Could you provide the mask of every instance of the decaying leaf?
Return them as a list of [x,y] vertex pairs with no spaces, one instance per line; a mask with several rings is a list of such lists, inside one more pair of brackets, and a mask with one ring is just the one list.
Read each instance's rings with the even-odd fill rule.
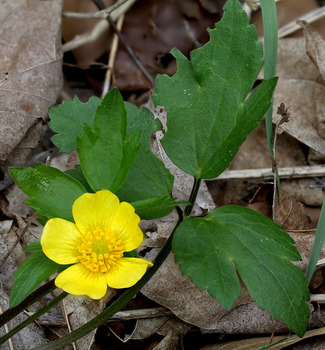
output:
[[[274,96],[274,104],[277,106],[283,103],[288,107],[291,115],[290,121],[280,126],[283,130],[318,153],[324,158],[325,154],[325,130],[324,126],[325,120],[325,104],[323,96],[325,92],[324,81],[320,77],[324,72],[323,62],[325,54],[324,43],[317,33],[313,32],[306,24],[302,23],[305,29],[306,41],[306,52],[302,51],[305,39],[284,39],[279,41],[279,50],[277,74],[280,78]],[[275,109],[273,115],[273,122],[277,122],[280,118]],[[312,59],[307,61],[307,53]],[[317,68],[311,60],[317,63]],[[292,49],[295,44],[296,48]]]
[[[325,140],[318,134],[318,127],[319,119],[323,120],[325,119],[325,115],[320,116],[319,114],[325,111],[325,104],[324,99],[325,91],[325,87],[315,81],[292,79],[286,79],[284,77],[279,79],[279,82],[274,95],[274,104],[279,105],[283,102],[286,106],[290,107],[290,111],[291,117],[289,122],[280,126],[283,130],[323,156],[325,156]],[[277,122],[281,118],[278,114],[273,114],[273,122]]]
[[[42,330],[33,322],[12,337],[11,339],[13,347],[9,348],[7,344],[0,345],[1,349],[10,349],[21,350],[32,349],[39,346],[44,345],[48,342],[44,337]],[[23,313],[12,320],[7,324],[10,331],[24,321],[29,317]],[[0,295],[1,293],[0,302],[0,308],[3,311],[9,308],[9,298],[4,291],[0,287]],[[1,327],[0,332],[0,337],[4,336],[5,332],[4,327]]]
[[0,61],[0,159],[5,160],[25,135],[30,128],[37,124],[39,120],[47,118],[48,108],[56,102],[62,86],[61,59],[62,58],[60,29],[61,17],[61,0],[46,1],[30,0],[20,0],[15,2],[7,1],[1,3],[0,28],[1,44]]
[[146,319],[141,319],[137,321],[136,327],[130,339],[144,339],[156,333],[165,336],[155,348],[161,350],[165,349],[167,350],[178,349],[179,339],[180,337],[185,335],[190,329],[192,326],[174,317],[167,317],[152,318]]
[[[61,307],[62,313],[65,316],[69,329],[74,330],[80,327],[89,321],[100,313],[105,307],[107,302],[116,294],[115,290],[109,288],[107,293],[104,298],[98,301],[92,300],[86,297],[80,297],[69,295],[64,299]],[[87,334],[87,335],[76,341],[77,350],[89,350],[94,341],[96,330],[93,331]]]
[[[25,255],[20,244],[20,242],[14,251],[6,258],[8,252],[14,243],[17,237],[13,225],[13,220],[0,221],[0,262],[1,264],[5,258],[5,261],[1,267],[0,288],[0,314],[9,308],[9,294],[13,281],[12,277],[18,265],[21,263],[25,256]],[[43,335],[42,331],[33,323],[21,331],[21,332],[12,337],[14,349],[20,350],[29,349],[45,344],[46,340]],[[28,316],[21,314],[7,324],[9,329],[10,330],[25,320]],[[4,335],[5,329],[1,326],[0,333],[0,337]],[[5,347],[0,346],[1,349],[5,349]]]
[[325,81],[325,42],[321,36],[305,21],[297,21],[298,24],[303,28],[304,34],[306,41],[306,53],[315,64],[323,78]]

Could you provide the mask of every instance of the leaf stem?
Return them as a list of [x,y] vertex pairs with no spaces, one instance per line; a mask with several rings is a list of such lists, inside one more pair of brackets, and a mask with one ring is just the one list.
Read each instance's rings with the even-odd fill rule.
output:
[[54,280],[51,280],[40,287],[33,292],[21,302],[21,303],[14,307],[7,310],[2,314],[0,316],[0,327],[1,327],[24,310],[29,306],[41,298],[55,289],[56,287],[54,283]]
[[65,292],[63,292],[57,297],[47,305],[31,316],[9,332],[4,336],[0,338],[0,344],[2,344],[11,337],[25,327],[36,319],[43,314],[49,310],[57,304],[64,298],[69,294]]
[[107,319],[111,317],[131,300],[151,278],[163,263],[171,251],[171,244],[174,233],[179,224],[183,221],[182,212],[180,208],[176,207],[179,217],[179,219],[173,231],[163,247],[156,258],[153,262],[153,266],[147,270],[146,274],[133,286],[125,291],[121,296],[98,315],[82,326],[68,334],[46,345],[36,348],[36,350],[57,350],[61,349],[84,336],[104,323]]
[[188,218],[191,214],[196,198],[200,187],[201,181],[201,179],[199,178],[194,178],[194,182],[189,200],[190,204],[185,208],[184,213],[184,218]]

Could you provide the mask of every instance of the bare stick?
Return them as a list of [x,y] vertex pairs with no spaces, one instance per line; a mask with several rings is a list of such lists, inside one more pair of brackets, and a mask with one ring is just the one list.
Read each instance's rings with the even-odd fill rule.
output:
[[111,14],[113,12],[118,8],[128,2],[133,4],[135,2],[132,0],[122,0],[109,7],[100,11],[98,11],[94,13],[90,13],[70,12],[64,12],[62,13],[62,17],[68,18],[83,19],[105,19],[107,18],[107,14]]
[[[63,52],[70,51],[87,44],[96,41],[100,35],[106,31],[109,27],[109,23],[105,20],[103,21],[99,21],[91,30],[84,33],[76,36],[75,38],[68,42],[62,45]],[[130,0],[126,2],[123,0],[123,4],[110,13],[113,20],[115,20],[123,14],[127,12],[130,7],[137,1],[135,0]],[[108,18],[106,15],[104,19]]]
[[[114,34],[110,52],[108,64],[108,68],[106,74],[101,98],[103,99],[108,92],[110,88],[110,83],[112,75],[113,68],[116,56],[118,46],[119,38],[117,34]],[[122,14],[118,19],[117,23],[117,27],[119,31],[121,31],[124,19],[124,14]]]
[[[217,177],[217,178],[205,180],[206,181],[245,180],[256,180],[267,181],[273,179],[274,176],[270,168],[261,168],[259,169],[230,170],[226,171]],[[282,179],[307,178],[314,177],[325,177],[325,165],[316,165],[314,166],[304,166],[288,167],[278,168],[279,173],[279,177]]]
[[[114,31],[118,36],[120,41],[123,45],[129,55],[133,60],[134,62],[142,72],[148,80],[153,87],[155,82],[155,81],[137,57],[134,52],[124,39],[124,38],[121,34],[121,33],[117,28],[112,17],[108,14],[107,16],[107,20]],[[102,11],[105,7],[102,1],[103,0],[93,0],[93,1],[97,6]]]
[[297,19],[306,21],[309,23],[317,22],[316,21],[325,17],[325,7],[320,7],[304,15],[299,17],[283,26],[283,27],[279,28],[278,33],[278,37],[281,38],[285,37],[301,29],[301,27],[296,23]]
[[[66,300],[62,300],[63,310],[64,316],[69,333],[71,333],[72,330],[69,319],[66,308],[65,301]],[[75,342],[72,342],[73,349],[76,350],[77,350],[77,348]]]

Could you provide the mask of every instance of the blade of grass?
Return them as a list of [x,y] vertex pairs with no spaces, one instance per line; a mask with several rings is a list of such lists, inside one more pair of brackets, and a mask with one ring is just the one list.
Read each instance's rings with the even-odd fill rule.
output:
[[[264,79],[269,79],[276,75],[276,70],[277,58],[278,36],[278,26],[276,5],[274,0],[261,0],[261,7],[263,23],[264,37],[264,57],[265,61],[264,68]],[[273,128],[272,124],[273,104],[273,99],[269,108],[266,114],[265,119],[267,138],[268,145],[270,154],[273,160],[273,164],[277,164],[273,142]],[[280,182],[279,178],[278,169],[275,165],[275,173],[276,183],[274,184],[277,189],[278,195],[278,200],[280,205]]]
[[324,200],[321,211],[314,241],[311,253],[309,262],[306,273],[306,277],[309,284],[310,282],[313,274],[315,270],[318,259],[323,245],[324,245],[325,241],[325,202]]
[[[264,56],[265,61],[264,68],[264,79],[270,79],[275,75],[276,71],[277,56],[278,36],[278,27],[276,6],[274,0],[261,0],[261,6],[263,22],[264,36]],[[266,115],[266,128],[269,150],[271,155],[273,156],[273,144],[272,140],[273,136],[272,119],[273,104],[272,103]]]

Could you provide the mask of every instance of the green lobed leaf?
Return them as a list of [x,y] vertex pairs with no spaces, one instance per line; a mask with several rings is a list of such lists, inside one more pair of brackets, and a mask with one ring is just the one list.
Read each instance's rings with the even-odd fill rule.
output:
[[28,257],[20,266],[15,274],[14,279],[14,283],[11,291],[10,298],[10,306],[13,307],[17,305],[21,302],[42,282],[50,276],[56,272],[61,271],[71,265],[60,265],[49,259],[46,256],[42,251],[39,251],[34,254]]
[[133,133],[126,139],[127,118],[123,100],[118,90],[112,89],[105,97],[97,109],[94,121],[94,130],[87,124],[83,124],[80,135],[77,139],[77,148],[80,160],[81,167],[87,181],[94,191],[106,189],[116,192],[121,186],[125,180],[137,154],[139,148],[140,132]]
[[188,275],[200,290],[207,289],[211,296],[219,300],[226,309],[230,309],[241,293],[241,289],[237,273],[238,272],[252,297],[262,309],[266,309],[277,321],[281,319],[286,323],[288,327],[300,336],[305,333],[309,309],[306,302],[309,298],[309,292],[306,279],[301,270],[289,261],[302,260],[294,245],[294,241],[276,224],[271,220],[256,212],[247,208],[232,206],[224,206],[213,211],[205,217],[191,218],[182,222],[176,230],[173,242],[173,251],[175,255],[175,261],[179,264],[183,274]]
[[167,215],[178,205],[187,205],[191,202],[183,201],[179,201],[175,198],[167,197],[158,197],[154,198],[146,199],[139,201],[129,203],[135,208],[135,212],[139,215],[141,219],[149,220],[157,218],[157,214],[160,217]]
[[73,101],[65,100],[60,105],[50,108],[49,113],[51,120],[49,123],[50,128],[57,134],[52,137],[52,142],[61,149],[59,151],[68,153],[77,148],[76,142],[77,138],[80,134],[82,124],[85,123],[93,127],[93,120],[97,108],[102,101],[98,98],[93,96],[86,103],[82,103],[76,95]]
[[[150,111],[144,108],[140,109],[129,103],[125,103],[128,121],[127,136],[137,131],[141,131],[140,146],[139,151],[126,179],[122,186],[117,193],[118,197],[122,200],[129,202],[134,202],[141,201],[146,199],[165,198],[170,201],[174,178],[165,167],[162,161],[155,156],[151,150],[151,135],[162,128],[161,124],[158,119],[154,119]],[[164,216],[168,214],[174,209],[170,205],[169,208],[158,208],[157,206],[155,211],[151,210],[150,217],[155,218]],[[150,211],[150,201],[147,208]]]
[[85,188],[76,180],[59,170],[40,163],[35,165],[35,168],[10,168],[9,172],[22,191],[30,197],[25,202],[26,204],[31,206],[40,216],[44,216],[47,218],[59,217],[73,222],[72,209],[73,202],[84,193],[86,192]]
[[276,77],[262,83],[244,103],[263,64],[263,55],[262,44],[257,42],[256,28],[249,24],[248,17],[237,0],[228,0],[224,8],[225,12],[222,20],[215,25],[215,29],[209,31],[210,41],[202,47],[192,52],[190,61],[175,48],[171,52],[177,60],[177,73],[173,76],[161,75],[157,77],[154,101],[155,105],[162,105],[166,107],[167,113],[167,132],[162,140],[162,144],[168,155],[174,163],[188,173],[198,178],[212,178],[217,176],[227,168],[242,143],[253,130],[257,127],[270,105],[271,98],[276,84]]

